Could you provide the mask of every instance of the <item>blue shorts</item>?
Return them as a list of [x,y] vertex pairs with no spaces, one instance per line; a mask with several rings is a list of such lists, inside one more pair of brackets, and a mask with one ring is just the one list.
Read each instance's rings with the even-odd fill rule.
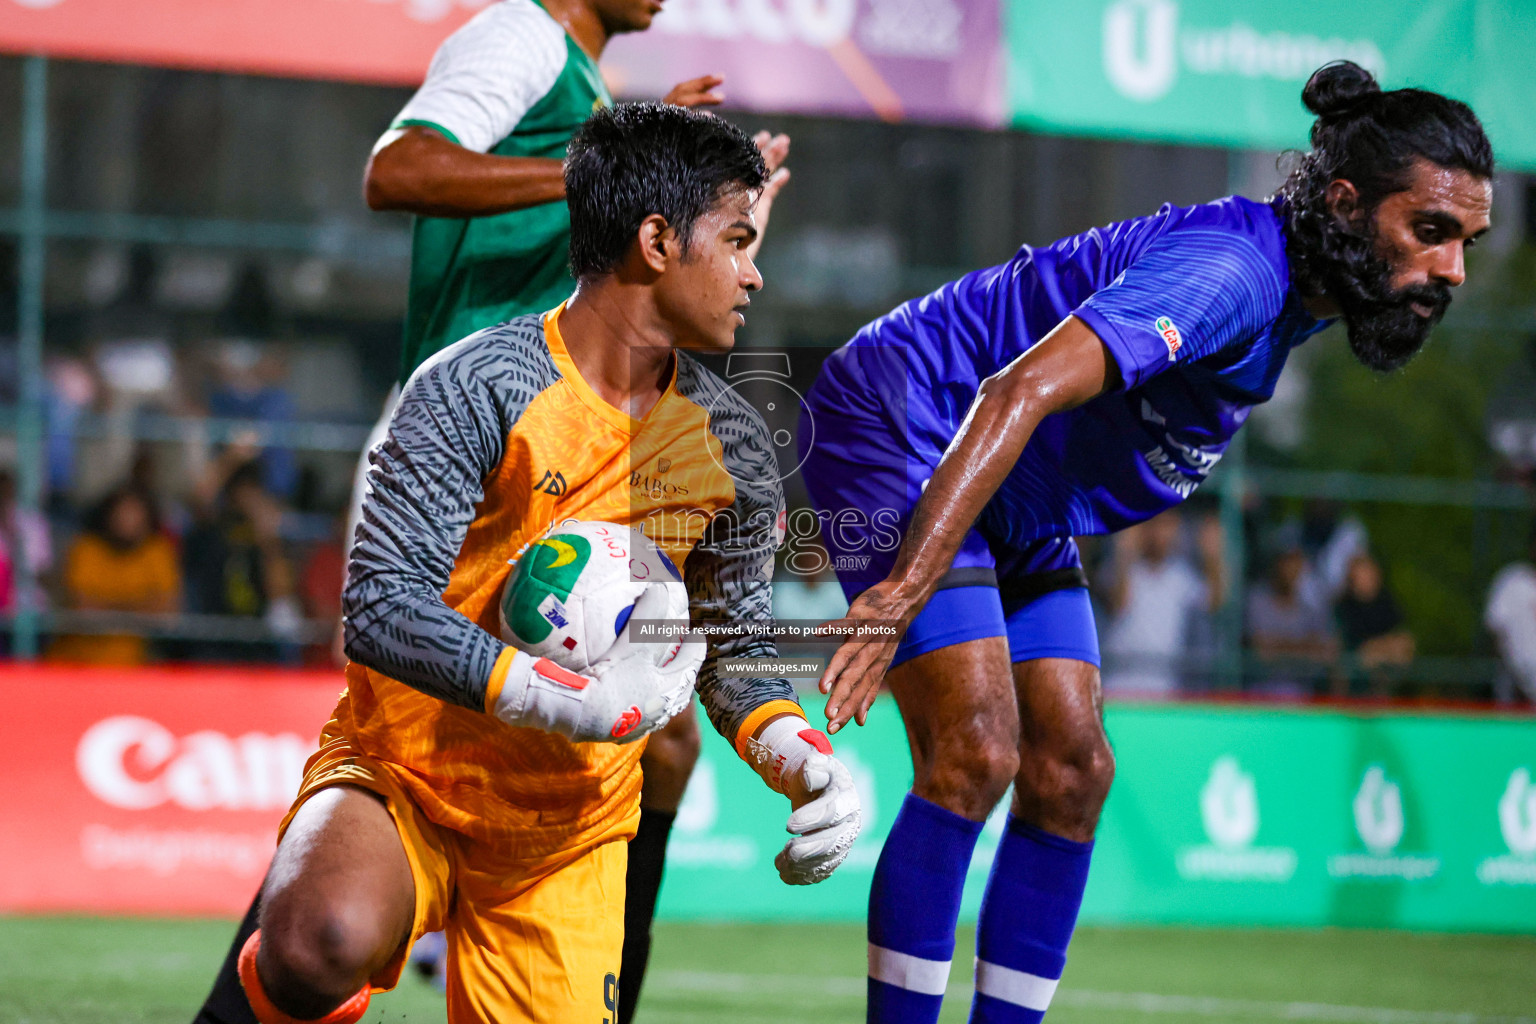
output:
[[[830,360],[806,397],[799,432],[803,478],[820,523],[822,539],[848,599],[888,576],[912,510],[950,439],[943,424],[950,419],[916,396],[909,396],[908,408],[896,410],[857,381],[837,378],[847,368]],[[1071,537],[1051,537],[1012,547],[994,543],[978,528],[969,531],[938,590],[904,634],[893,665],[943,647],[986,637],[1007,636],[1012,662],[1059,656],[1100,665],[1096,629],[1077,547]]]
[[892,662],[893,666],[935,649],[986,637],[1007,636],[1012,663],[1044,658],[1066,658],[1101,665],[1095,624],[1087,588],[1080,587],[1052,590],[1007,612],[997,588],[983,585],[953,587],[937,591],[907,631]]

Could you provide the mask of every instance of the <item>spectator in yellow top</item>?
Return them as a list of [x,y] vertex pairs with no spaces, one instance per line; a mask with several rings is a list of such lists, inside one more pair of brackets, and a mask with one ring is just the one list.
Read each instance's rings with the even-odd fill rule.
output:
[[[143,613],[169,613],[179,608],[181,577],[175,546],[160,530],[153,502],[134,487],[121,487],[104,498],[89,517],[85,531],[71,544],[66,556],[62,581],[64,604],[71,609]],[[143,636],[127,633],[100,635],[67,635],[57,638],[48,652],[51,660],[123,665],[148,661],[148,644]]]

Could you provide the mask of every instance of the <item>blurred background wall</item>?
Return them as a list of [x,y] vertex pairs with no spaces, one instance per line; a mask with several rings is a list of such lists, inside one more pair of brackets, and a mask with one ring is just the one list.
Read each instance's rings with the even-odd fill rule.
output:
[[[828,3],[808,22],[789,4],[773,32],[725,0],[674,0],[650,34],[616,41],[605,67],[623,97],[640,98],[697,69],[724,69],[738,122],[790,133],[795,179],[776,208],[762,264],[767,283],[741,345],[790,351],[808,363],[894,304],[1032,244],[1176,203],[1273,192],[1287,167],[1276,140],[1305,145],[1299,86],[1317,60],[1345,54],[1383,65],[1389,86],[1421,80],[1478,101],[1508,169],[1496,182],[1495,231],[1471,256],[1470,277],[1427,353],[1402,373],[1380,380],[1354,364],[1337,328],[1297,351],[1275,397],[1189,508],[1150,535],[1089,542],[1111,691],[1246,689],[1293,697],[1339,695],[1522,701],[1486,621],[1495,574],[1528,555],[1536,446],[1536,238],[1535,138],[1508,70],[1518,63],[1522,4],[1426,4],[1405,27],[1371,10],[1328,22],[1332,36],[1308,35],[1325,9],[1303,3],[1279,29],[1266,5],[1124,0],[1045,18],[1028,5]],[[409,249],[408,219],[369,213],[359,197],[363,163],[440,38],[484,4],[327,5],[349,17],[387,18],[390,45],[341,56],[309,39],[243,43],[190,23],[180,62],[229,70],[172,69],[146,25],[183,0],[45,31],[48,17],[86,18],[96,0],[0,7],[0,39],[11,47],[143,63],[0,55],[0,501],[5,502],[4,643],[18,656],[328,663],[342,556],[341,519],[356,455],[395,373]],[[1310,608],[1300,637],[1275,637],[1264,611]],[[816,578],[787,571],[786,615],[815,596]],[[129,582],[100,580],[112,548],[136,551]],[[274,6],[269,21],[321,15],[295,0]],[[147,642],[105,647],[83,638],[128,635]],[[1121,673],[1115,666],[1150,658],[1164,669]],[[1152,615],[1177,591],[1171,624]]]

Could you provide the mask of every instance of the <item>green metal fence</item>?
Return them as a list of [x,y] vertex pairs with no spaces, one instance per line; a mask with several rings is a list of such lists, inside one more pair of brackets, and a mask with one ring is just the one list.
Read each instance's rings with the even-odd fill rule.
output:
[[[47,207],[49,133],[48,110],[49,61],[37,56],[24,59],[21,111],[20,205],[13,210],[0,209],[0,235],[11,235],[17,242],[18,402],[14,409],[0,409],[0,431],[17,439],[19,506],[36,512],[43,505],[43,357],[45,350],[46,252],[51,243],[74,240],[109,241],[171,247],[225,248],[342,257],[405,251],[406,241],[400,229],[74,212]],[[1533,508],[1530,492],[1516,485],[1489,481],[1284,469],[1252,464],[1244,436],[1240,434],[1208,486],[1216,494],[1226,535],[1229,579],[1243,580],[1253,559],[1244,531],[1244,500],[1251,495],[1280,499],[1324,498],[1342,502],[1418,506],[1431,516],[1444,509],[1475,510],[1479,515],[1519,512]],[[67,628],[89,632],[119,628],[122,620],[85,613],[48,613],[23,606],[9,624],[15,656],[35,658],[44,630]],[[302,452],[356,452],[366,432],[362,427],[319,423],[297,423],[284,426],[263,425],[273,441]],[[1238,586],[1222,612],[1216,674],[1226,685],[1237,686],[1244,673],[1242,588]],[[1487,684],[1495,662],[1469,651],[1466,658],[1426,659],[1403,678],[1434,678],[1455,686]],[[183,617],[151,623],[154,635],[276,639],[244,620],[218,624]],[[174,417],[144,417],[131,428],[139,441],[175,440],[186,426]],[[204,420],[198,428],[213,442],[229,439],[247,426],[239,421]],[[83,437],[109,429],[100,419],[86,416],[77,427]],[[301,627],[304,637],[318,637],[325,623],[311,622]],[[941,281],[951,272],[934,270]]]

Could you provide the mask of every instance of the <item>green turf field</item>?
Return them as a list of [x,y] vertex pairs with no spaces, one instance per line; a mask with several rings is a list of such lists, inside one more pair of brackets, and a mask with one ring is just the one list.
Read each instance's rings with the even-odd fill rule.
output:
[[[1050,1019],[1058,1024],[1218,1024],[1222,1022],[1321,1021],[1345,1024],[1536,1024],[1536,938],[1345,931],[1236,931],[1144,929],[1082,929]],[[205,991],[234,927],[231,923],[67,918],[0,918],[0,1022],[22,1024],[186,1024]],[[852,1024],[863,1020],[864,941],[861,926],[715,925],[660,925],[640,1020],[646,1024]],[[442,1004],[435,991],[409,976],[397,992],[375,999],[370,1023],[441,1024]],[[969,967],[958,963],[943,1021],[964,1021],[968,1000]]]

